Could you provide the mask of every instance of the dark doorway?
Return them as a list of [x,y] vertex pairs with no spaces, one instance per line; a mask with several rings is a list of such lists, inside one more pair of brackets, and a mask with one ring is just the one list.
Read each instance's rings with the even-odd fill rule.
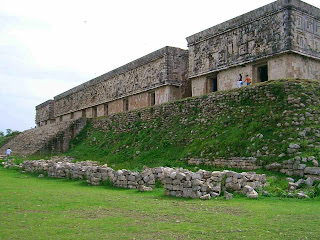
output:
[[258,67],[258,75],[260,82],[264,82],[268,81],[268,67],[267,65],[263,65],[263,66]]
[[129,100],[127,99],[123,99],[123,110],[124,112],[129,110]]
[[97,117],[97,107],[92,107],[92,117],[95,118]]
[[104,106],[104,115],[107,116],[108,116],[109,112],[108,107],[108,103],[105,103]]
[[152,93],[149,93],[150,102],[150,106],[154,106],[155,104],[155,92],[150,92]]
[[217,76],[216,78],[215,76],[212,80],[213,88],[212,87],[213,92],[219,91],[218,90]]
[[86,110],[84,108],[82,111],[82,118],[86,118]]

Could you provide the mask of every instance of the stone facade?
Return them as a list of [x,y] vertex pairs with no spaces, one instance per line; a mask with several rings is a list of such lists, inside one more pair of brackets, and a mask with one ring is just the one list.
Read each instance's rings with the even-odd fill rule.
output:
[[38,126],[44,121],[49,120],[48,108],[53,109],[50,113],[50,120],[54,120],[57,122],[66,121],[82,117],[91,118],[132,110],[143,107],[155,105],[191,96],[191,92],[187,77],[187,67],[188,51],[177,48],[169,47],[165,47],[96,78],[67,91],[36,107],[37,113],[36,122]]
[[[298,0],[279,0],[275,2],[203,31],[193,35],[187,38],[189,49],[189,77],[192,82],[192,95],[196,96],[218,90],[225,90],[237,87],[237,80],[240,73],[244,79],[247,74],[253,79],[253,83],[265,81],[269,79],[288,78],[297,78],[320,79],[319,73],[320,63],[320,9],[314,7]],[[277,65],[280,59],[281,64]]]
[[[191,96],[198,96],[216,91],[227,90],[238,87],[238,81],[239,73],[245,79],[246,75],[252,78],[252,83],[255,83],[284,78],[320,79],[320,9],[314,7],[299,0],[279,0],[270,4],[188,37],[187,38],[189,50],[170,47],[163,48],[58,95],[52,100],[37,106],[36,124],[66,121],[82,117],[93,118],[160,104]],[[53,110],[48,114],[48,105]]]
[[49,100],[37,106],[36,107],[36,122],[38,127],[41,126],[48,124],[53,123],[55,118],[54,117],[54,102],[53,100]]

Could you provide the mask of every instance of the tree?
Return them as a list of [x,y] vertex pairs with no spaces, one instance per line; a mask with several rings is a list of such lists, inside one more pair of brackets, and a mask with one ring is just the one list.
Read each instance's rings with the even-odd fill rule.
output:
[[4,137],[4,132],[2,131],[0,131],[0,137]]
[[6,135],[10,135],[12,132],[12,130],[10,129],[6,129]]

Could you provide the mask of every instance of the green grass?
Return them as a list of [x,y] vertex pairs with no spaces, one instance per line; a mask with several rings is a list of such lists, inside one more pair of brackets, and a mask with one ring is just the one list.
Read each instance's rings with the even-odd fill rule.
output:
[[135,190],[120,189],[107,186],[92,187],[81,181],[70,181],[63,179],[38,178],[31,174],[22,174],[14,170],[8,170],[0,167],[0,239],[103,239],[317,239],[320,235],[319,223],[320,219],[320,198],[306,200],[269,198],[262,197],[257,200],[252,200],[236,195],[234,199],[226,201],[222,198],[215,200],[205,201],[167,197],[163,195],[163,189],[157,189],[150,193],[140,193]]

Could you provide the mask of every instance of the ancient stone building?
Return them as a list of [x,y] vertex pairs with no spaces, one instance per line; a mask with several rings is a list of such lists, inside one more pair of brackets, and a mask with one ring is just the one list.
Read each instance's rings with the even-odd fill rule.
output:
[[48,124],[53,123],[55,122],[54,111],[54,102],[53,100],[49,100],[37,106],[36,107],[36,123],[40,126]]
[[269,79],[292,78],[320,79],[320,9],[298,0],[279,0],[270,4],[188,37],[187,39],[189,47],[189,77],[192,82],[192,96],[198,96],[210,92],[220,90],[225,90],[237,87],[237,79],[240,73],[244,79],[247,74],[251,77],[254,83],[266,81]]
[[246,75],[251,76],[253,84],[271,79],[289,78],[320,79],[320,9],[314,7],[299,0],[279,0],[186,38],[190,49],[188,50],[170,47],[163,48],[85,83],[67,91],[36,107],[36,122],[38,126],[49,123],[58,122],[84,117],[89,118],[98,117],[181,99],[185,97],[202,95],[210,92],[231,89],[237,87],[237,80],[240,73],[245,80]]
[[191,89],[188,83],[187,74],[188,51],[177,48],[169,47],[165,47],[98,77],[54,97],[54,99],[41,104],[36,107],[36,122],[38,126],[54,122],[59,122],[83,117],[90,118],[108,115],[121,112],[168,102],[191,96]]

